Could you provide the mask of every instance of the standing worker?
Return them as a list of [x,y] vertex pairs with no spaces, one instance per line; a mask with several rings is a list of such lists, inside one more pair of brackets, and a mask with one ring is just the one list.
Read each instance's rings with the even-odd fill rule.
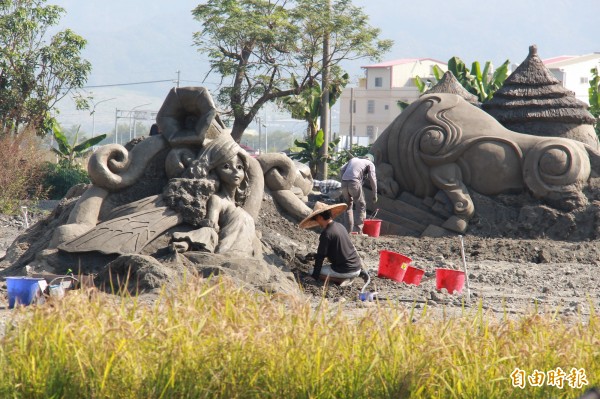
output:
[[[313,270],[310,275],[316,280],[324,280],[328,279],[343,286],[347,285],[356,277],[360,275],[362,263],[360,258],[344,226],[332,220],[346,210],[346,204],[341,203],[330,205],[320,202],[316,202],[312,213],[307,216],[299,225],[300,228],[310,228],[319,226],[322,230],[320,237]],[[323,264],[326,257],[330,263]]]
[[349,223],[349,233],[353,232],[355,224],[353,206],[356,202],[358,215],[356,222],[356,227],[358,228],[358,232],[362,233],[365,217],[366,219],[366,203],[362,187],[365,177],[368,175],[372,192],[372,199],[375,204],[378,200],[377,193],[377,181],[373,155],[369,154],[365,156],[352,158],[341,168],[342,184],[342,196],[348,207],[347,212]]

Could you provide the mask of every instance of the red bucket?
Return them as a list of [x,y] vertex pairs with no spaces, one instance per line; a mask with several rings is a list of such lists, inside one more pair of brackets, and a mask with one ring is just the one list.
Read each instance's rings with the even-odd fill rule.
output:
[[418,286],[420,283],[425,272],[425,270],[414,267],[415,266],[408,265],[402,281],[407,284],[413,284]]
[[379,237],[380,233],[381,226],[382,220],[378,219],[364,219],[363,233],[368,235],[372,237]]
[[437,290],[441,290],[442,288],[446,288],[449,293],[455,293],[453,292],[461,293],[465,282],[465,274],[463,271],[450,269],[438,268],[436,271],[436,286]]
[[401,254],[385,250],[380,251],[380,256],[378,273],[378,277],[383,277],[391,279],[398,282],[402,282],[404,276],[408,265],[412,262],[412,259]]

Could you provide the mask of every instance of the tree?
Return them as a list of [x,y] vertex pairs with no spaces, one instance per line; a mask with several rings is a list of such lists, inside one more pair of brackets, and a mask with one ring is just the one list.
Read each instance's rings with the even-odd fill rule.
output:
[[334,177],[341,178],[339,173],[343,165],[347,163],[351,158],[364,156],[370,152],[372,145],[364,146],[357,144],[353,144],[349,150],[347,149],[338,152],[333,159],[329,164],[329,176]]
[[600,137],[600,124],[599,120],[600,114],[600,98],[599,94],[600,86],[600,78],[597,66],[589,71],[592,75],[592,79],[589,81],[590,87],[588,90],[590,107],[589,110],[592,115],[596,118],[595,129],[597,137]]
[[95,137],[86,140],[81,143],[77,143],[78,139],[78,131],[75,134],[71,144],[69,142],[66,136],[58,124],[55,120],[52,127],[54,138],[56,141],[58,148],[52,148],[52,151],[58,155],[60,159],[60,163],[66,167],[70,168],[75,167],[75,162],[76,158],[81,158],[88,154],[92,149],[92,147],[106,138],[106,134],[99,135]]
[[[487,61],[482,72],[479,61],[472,62],[471,71],[467,68],[465,63],[458,57],[452,57],[448,62],[448,70],[452,72],[461,85],[468,91],[478,97],[480,102],[484,102],[491,99],[493,95],[502,85],[508,76],[508,68],[510,63],[508,59],[492,73],[493,66],[491,62]],[[421,93],[426,91],[431,85],[436,83],[430,80],[424,81],[418,75],[415,79],[415,84]],[[440,80],[444,73],[439,66],[435,65],[433,71],[436,80]]]
[[19,133],[23,128],[30,127],[42,136],[51,131],[53,119],[50,114],[57,102],[74,89],[81,87],[86,81],[92,65],[82,58],[80,54],[86,43],[84,39],[68,29],[47,37],[48,30],[58,24],[65,11],[62,7],[51,5],[44,5],[45,0],[0,0],[0,99],[0,134]]
[[202,25],[204,29],[194,34],[194,41],[200,52],[208,56],[212,72],[221,74],[221,86],[216,97],[218,102],[227,106],[233,118],[232,135],[238,143],[247,127],[264,104],[287,96],[300,94],[306,87],[314,87],[321,77],[323,58],[323,36],[325,29],[329,32],[331,45],[329,63],[332,67],[345,60],[366,58],[377,59],[391,47],[392,41],[378,39],[379,29],[369,26],[367,17],[360,8],[353,6],[350,0],[332,0],[331,12],[326,12],[327,0],[209,0],[193,9],[193,15]]
[[[299,95],[295,95],[282,98],[280,102],[282,107],[290,111],[292,118],[306,121],[308,124],[307,138],[314,139],[318,129],[319,119],[321,115],[321,100],[322,92],[321,87],[316,82],[311,86],[307,86]],[[348,84],[349,77],[347,72],[340,76],[341,71],[338,71],[337,76],[330,82],[329,89],[329,107],[333,106],[339,98],[344,88]]]
[[324,158],[320,153],[320,149],[325,143],[323,130],[319,130],[316,134],[314,138],[307,138],[306,141],[294,140],[295,148],[292,148],[290,154],[290,158],[297,160],[308,165],[311,171],[311,175],[314,177],[317,173],[317,167],[319,162],[331,162],[334,160],[333,155],[335,151],[335,147],[339,144],[340,139],[339,137],[327,144],[329,148],[328,155]]

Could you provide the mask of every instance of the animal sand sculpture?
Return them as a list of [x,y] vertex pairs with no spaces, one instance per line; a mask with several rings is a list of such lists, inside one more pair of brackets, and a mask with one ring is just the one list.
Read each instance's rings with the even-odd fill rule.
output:
[[[260,162],[250,156],[225,132],[209,92],[201,87],[172,88],[157,115],[159,134],[128,144],[128,148],[115,144],[103,146],[92,155],[88,165],[91,184],[72,207],[64,211],[66,220],[54,229],[47,245],[31,264],[37,269],[60,272],[59,268],[70,267],[83,272],[93,272],[106,275],[109,268],[125,271],[129,268],[145,271],[150,274],[166,276],[176,269],[181,276],[185,268],[194,268],[204,275],[226,273],[260,289],[278,292],[297,293],[298,289],[292,275],[278,266],[267,262],[263,252],[265,248],[255,230],[255,220],[259,213],[264,191],[264,174]],[[294,164],[285,164],[280,160],[261,160],[268,168],[268,181],[281,180],[279,189],[290,193],[304,182]],[[303,211],[296,193],[285,196],[289,206],[296,208],[299,217]]]
[[528,191],[535,197],[558,209],[567,211],[585,205],[588,201],[582,190],[586,185],[593,169],[598,170],[600,155],[594,148],[581,142],[565,138],[532,136],[508,130],[487,113],[454,94],[435,93],[422,96],[401,113],[384,131],[372,147],[381,182],[380,189],[382,195],[395,200],[404,190],[420,198],[433,197],[441,191],[450,199],[453,212],[441,227],[460,233],[465,232],[475,210],[469,190],[490,196],[505,193],[516,193]]

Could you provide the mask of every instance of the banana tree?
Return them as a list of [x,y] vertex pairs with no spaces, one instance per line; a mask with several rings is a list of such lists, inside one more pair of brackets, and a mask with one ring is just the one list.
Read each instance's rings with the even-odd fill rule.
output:
[[482,103],[483,102],[490,100],[495,92],[500,88],[508,76],[509,59],[507,60],[491,74],[490,71],[493,67],[490,61],[486,62],[483,72],[481,70],[479,62],[476,61],[472,63],[471,71],[474,77],[473,84],[477,93],[472,93],[477,95]]
[[295,147],[291,149],[290,158],[308,164],[313,178],[317,173],[317,167],[319,163],[324,160],[329,163],[333,160],[333,156],[335,152],[335,149],[339,143],[340,137],[333,140],[328,143],[328,155],[326,160],[320,154],[320,150],[324,143],[324,134],[323,130],[319,129],[313,138],[307,137],[306,141],[295,140],[294,143]]
[[71,168],[75,166],[75,159],[82,157],[91,151],[93,146],[97,144],[106,138],[106,133],[89,139],[81,143],[77,143],[79,131],[79,126],[71,144],[69,143],[67,138],[61,129],[58,123],[54,122],[52,128],[53,136],[57,143],[58,148],[52,148],[52,151],[57,154],[60,159],[60,163],[67,167]]
[[600,124],[599,120],[600,114],[600,98],[599,94],[600,84],[600,77],[597,67],[590,70],[593,78],[589,81],[590,87],[588,90],[589,98],[589,102],[590,106],[589,111],[596,119],[595,128],[597,136],[600,136]]
[[422,93],[429,89],[433,85],[438,81],[442,79],[444,72],[438,65],[434,65],[432,70],[435,80],[429,79],[424,80],[418,76],[415,77],[414,82],[420,93]]
[[[292,118],[306,121],[308,124],[308,136],[314,140],[318,130],[318,124],[321,114],[321,103],[322,91],[319,84],[316,82],[308,87],[298,95],[285,97],[281,100],[280,104],[291,113]],[[333,106],[339,98],[344,88],[347,84],[350,76],[346,73],[340,75],[338,72],[336,77],[332,80],[329,89],[329,107]]]
[[[509,60],[506,61],[492,73],[493,66],[491,62],[487,61],[482,72],[479,61],[473,62],[470,71],[466,65],[460,58],[455,56],[448,61],[448,70],[452,72],[461,85],[468,91],[478,97],[479,101],[484,102],[490,100],[495,92],[500,88],[508,76]],[[440,80],[444,72],[436,65],[433,70],[436,81],[429,80],[424,80],[417,75],[414,80],[416,86],[421,93],[425,92],[430,86]]]

